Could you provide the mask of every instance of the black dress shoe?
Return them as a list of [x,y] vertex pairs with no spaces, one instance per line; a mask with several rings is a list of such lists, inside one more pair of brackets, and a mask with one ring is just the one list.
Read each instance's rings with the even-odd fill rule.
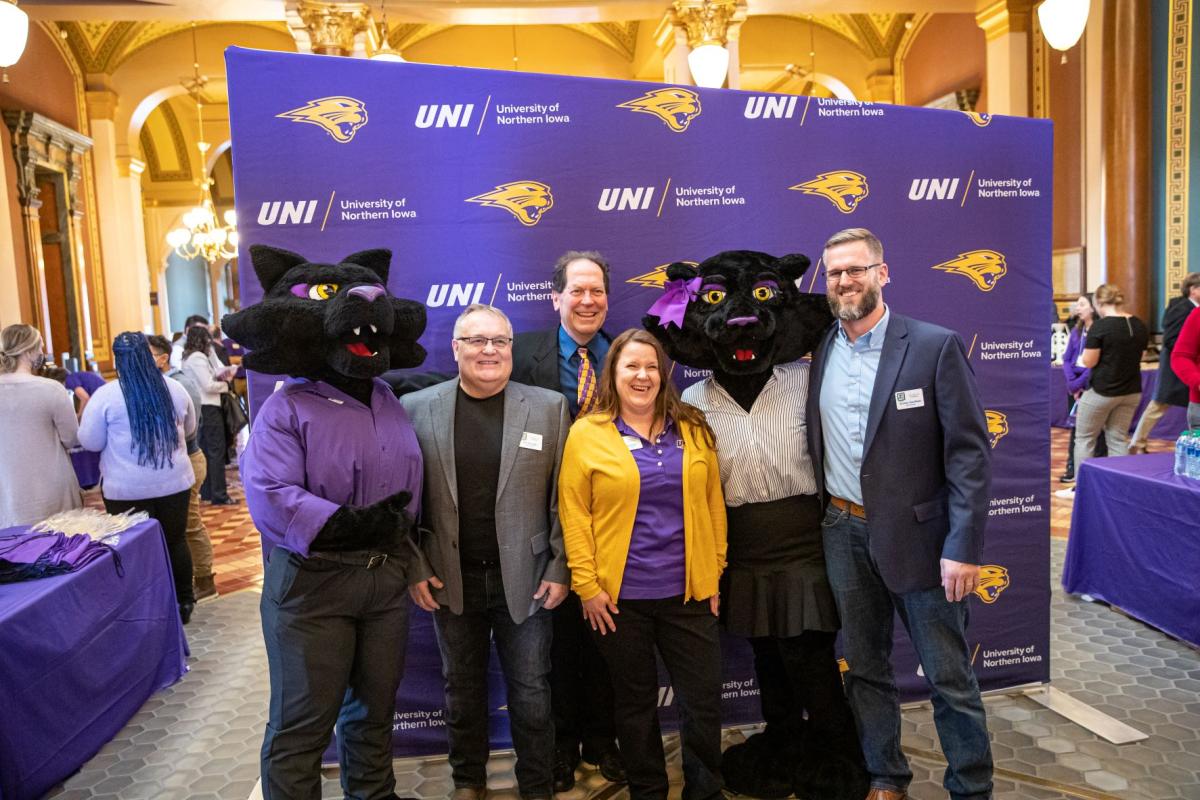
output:
[[181,621],[183,625],[187,625],[189,622],[194,609],[195,603],[181,603],[178,608]]
[[1075,477],[1074,472],[1066,472],[1059,477],[1059,483],[1070,484],[1075,482]]
[[553,788],[555,793],[567,792],[575,787],[575,768],[578,762],[578,757],[572,758],[570,753],[557,751],[553,771]]
[[596,762],[600,773],[607,781],[616,784],[627,784],[627,776],[619,750],[613,748],[603,752]]

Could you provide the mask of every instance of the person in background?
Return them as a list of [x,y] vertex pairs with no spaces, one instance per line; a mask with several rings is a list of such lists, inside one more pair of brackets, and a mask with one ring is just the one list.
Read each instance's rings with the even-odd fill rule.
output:
[[1140,362],[1149,339],[1149,333],[1142,320],[1122,310],[1124,295],[1115,284],[1103,284],[1096,289],[1094,295],[1100,317],[1089,329],[1078,363],[1091,370],[1091,385],[1079,398],[1076,415],[1075,469],[1095,454],[1095,442],[1100,433],[1104,432],[1110,456],[1124,456],[1128,450],[1130,426],[1141,397]]
[[[196,314],[186,318],[183,332],[172,339],[173,343],[170,359],[170,366],[174,368],[181,368],[184,357],[184,350],[188,332],[194,327],[201,326],[209,330],[209,322],[207,316]],[[214,349],[210,346],[208,353],[214,370],[218,370],[223,366]]]
[[0,331],[0,488],[0,528],[32,524],[59,512],[80,507],[82,503],[80,488],[67,451],[79,445],[76,414],[69,395],[58,382],[36,375],[45,360],[41,335],[30,325],[13,324]]
[[1196,308],[1189,314],[1182,328],[1171,357],[1171,366],[1176,375],[1189,389],[1189,404],[1187,410],[1187,424],[1189,429],[1200,429],[1200,308]]
[[[195,478],[189,493],[186,537],[193,563],[193,584],[197,602],[217,595],[213,572],[213,550],[210,537],[201,515],[199,492],[207,473],[206,459],[198,443],[201,423],[198,427],[197,432],[186,440],[187,452]],[[170,343],[164,336],[154,335],[147,338],[156,367],[169,378],[178,382],[187,392],[196,410],[202,408],[202,393],[193,379],[181,370],[169,367]]]
[[[1075,461],[1076,427],[1075,410],[1077,402],[1089,385],[1091,373],[1090,369],[1082,366],[1079,360],[1085,343],[1087,332],[1098,317],[1091,293],[1084,293],[1079,296],[1073,308],[1073,316],[1076,321],[1070,332],[1067,346],[1062,359],[1062,366],[1067,388],[1067,401],[1072,423],[1065,471],[1059,479],[1061,483],[1073,483],[1075,479]],[[1097,438],[1095,453],[1097,457],[1107,456],[1107,444],[1102,432]]]
[[1172,299],[1165,311],[1162,320],[1162,346],[1159,358],[1159,366],[1153,399],[1146,405],[1130,443],[1129,452],[1134,454],[1147,452],[1148,439],[1152,430],[1169,406],[1188,407],[1190,394],[1189,389],[1177,376],[1171,366],[1171,355],[1184,323],[1195,308],[1200,307],[1200,272],[1194,272],[1185,276],[1181,284],[1181,296]]
[[206,460],[206,477],[199,492],[202,499],[214,505],[232,505],[236,502],[228,496],[225,475],[227,444],[224,415],[221,404],[221,395],[231,390],[223,376],[228,374],[222,364],[215,369],[209,355],[211,348],[211,337],[206,326],[196,325],[188,330],[181,369],[199,388],[201,395],[201,406],[200,445]]
[[157,368],[144,334],[126,331],[115,338],[112,348],[118,379],[99,388],[89,402],[80,422],[79,441],[86,449],[101,452],[101,489],[106,511],[112,515],[127,511],[143,511],[161,524],[172,571],[180,617],[185,625],[190,620],[195,602],[192,580],[192,561],[186,538],[188,495],[195,478],[188,456],[186,441],[196,430],[196,412],[186,390],[176,382],[165,378]]
[[559,479],[559,506],[572,581],[596,643],[612,674],[616,727],[632,800],[666,800],[669,787],[657,710],[659,698],[655,650],[663,657],[680,709],[685,799],[722,798],[720,737],[721,652],[718,628],[719,580],[726,563],[726,517],[713,432],[699,410],[684,403],[663,369],[667,356],[653,335],[633,328],[617,336],[608,352],[596,408],[576,421],[569,434]]

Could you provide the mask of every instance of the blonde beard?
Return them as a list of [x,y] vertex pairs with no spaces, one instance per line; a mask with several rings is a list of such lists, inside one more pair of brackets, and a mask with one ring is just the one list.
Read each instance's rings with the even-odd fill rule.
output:
[[843,305],[834,294],[828,296],[829,305],[834,316],[841,321],[846,322],[858,321],[872,313],[878,306],[880,299],[879,287],[871,285],[863,290],[861,302],[856,306],[850,305]]

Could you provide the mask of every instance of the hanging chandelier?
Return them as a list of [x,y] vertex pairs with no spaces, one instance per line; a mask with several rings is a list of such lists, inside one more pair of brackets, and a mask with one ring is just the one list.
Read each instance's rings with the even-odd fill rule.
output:
[[196,104],[199,135],[197,145],[200,156],[200,177],[194,181],[200,189],[200,202],[182,216],[183,226],[170,231],[166,237],[167,242],[182,259],[191,260],[199,257],[211,264],[217,261],[233,259],[237,255],[238,235],[236,228],[236,215],[233,209],[225,211],[223,217],[218,217],[211,195],[211,187],[214,182],[208,173],[207,156],[210,144],[204,140],[203,123],[203,89],[209,78],[200,74],[196,40],[196,25],[192,22],[192,34],[194,59],[192,80],[182,83]]

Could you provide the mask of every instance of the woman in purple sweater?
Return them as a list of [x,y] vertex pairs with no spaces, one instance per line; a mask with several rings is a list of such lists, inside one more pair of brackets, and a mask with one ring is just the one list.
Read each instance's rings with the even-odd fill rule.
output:
[[[1089,386],[1091,371],[1079,363],[1088,331],[1098,315],[1091,292],[1080,295],[1072,309],[1076,322],[1070,334],[1068,343],[1062,359],[1062,367],[1066,381],[1068,408],[1073,408],[1078,399]],[[1072,425],[1065,472],[1060,478],[1061,483],[1073,483],[1075,479],[1075,438],[1074,415],[1072,414]],[[1107,455],[1107,446],[1102,432],[1097,439],[1095,457],[1103,457]]]
[[84,448],[100,452],[101,488],[106,511],[111,514],[127,511],[143,511],[160,522],[167,546],[181,619],[186,625],[194,608],[193,567],[186,539],[189,491],[195,479],[184,441],[196,432],[196,412],[186,390],[176,381],[168,380],[157,370],[144,333],[126,331],[114,339],[113,350],[118,380],[101,386],[90,398],[80,422],[79,439]]

